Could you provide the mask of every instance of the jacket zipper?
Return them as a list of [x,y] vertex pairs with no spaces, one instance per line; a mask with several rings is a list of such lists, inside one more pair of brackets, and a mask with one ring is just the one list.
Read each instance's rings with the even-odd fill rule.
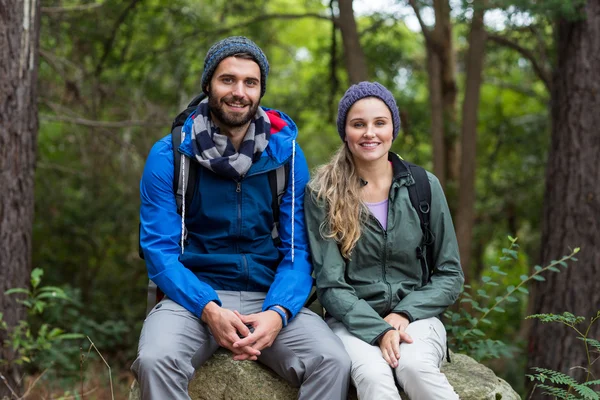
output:
[[[241,222],[242,218],[241,213],[241,202],[242,198],[241,191],[241,181],[236,181],[237,204],[237,217],[238,235],[237,233],[238,240],[241,236]],[[238,244],[237,246],[238,241],[236,241],[236,248],[239,252]]]
[[[241,189],[241,180],[236,182],[237,204],[237,214],[238,236],[237,234],[238,239],[241,237],[241,224],[242,220],[241,209],[242,198]],[[249,277],[249,273],[247,259],[245,253],[240,253],[244,270],[245,277],[246,283],[246,288],[248,285]],[[240,252],[239,251],[238,240],[236,240],[235,243],[236,251]]]
[[[388,304],[386,307],[385,317],[389,313],[391,309],[392,297],[392,291],[391,284],[387,281],[386,277],[387,255],[387,231],[383,227],[379,220],[370,213],[370,216],[376,223],[380,228],[383,233],[383,237],[384,241],[383,246],[383,251],[382,274],[382,278],[388,288]],[[389,204],[388,206],[388,216],[389,214]]]
[[383,271],[383,279],[386,284],[388,288],[388,306],[387,304],[385,315],[389,314],[391,308],[392,298],[392,289],[390,284],[387,280],[386,278],[387,260],[387,249],[388,245],[387,238],[387,231],[384,231],[384,250]]

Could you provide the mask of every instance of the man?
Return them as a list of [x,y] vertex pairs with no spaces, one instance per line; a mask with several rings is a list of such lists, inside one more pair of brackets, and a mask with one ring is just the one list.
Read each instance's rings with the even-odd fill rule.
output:
[[[169,135],[154,145],[148,157],[141,182],[141,228],[140,241],[150,278],[166,296],[147,316],[141,334],[137,358],[131,367],[140,384],[142,399],[189,399],[186,388],[195,371],[221,346],[231,351],[235,360],[256,360],[268,366],[294,386],[300,386],[299,399],[346,399],[350,361],[341,343],[320,317],[303,307],[312,285],[311,270],[303,212],[304,188],[309,178],[306,161],[300,148],[295,142],[297,128],[289,117],[278,111],[258,106],[265,92],[269,66],[266,56],[255,43],[244,37],[229,37],[213,45],[207,53],[201,82],[203,92],[208,96],[188,118],[182,128],[186,135],[178,151],[198,163],[196,192],[190,205],[184,203],[179,216],[173,191],[173,150]],[[273,224],[273,198],[267,173],[290,161],[289,181],[279,207],[279,238],[276,242],[271,235]],[[182,177],[187,173],[183,162]]]

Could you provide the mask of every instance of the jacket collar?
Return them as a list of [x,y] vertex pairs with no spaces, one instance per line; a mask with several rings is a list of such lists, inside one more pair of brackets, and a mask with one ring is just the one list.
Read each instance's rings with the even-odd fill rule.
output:
[[388,156],[388,160],[392,163],[393,173],[393,182],[396,182],[400,185],[409,185],[413,183],[413,180],[405,161],[401,159],[401,157],[395,153],[389,151]]

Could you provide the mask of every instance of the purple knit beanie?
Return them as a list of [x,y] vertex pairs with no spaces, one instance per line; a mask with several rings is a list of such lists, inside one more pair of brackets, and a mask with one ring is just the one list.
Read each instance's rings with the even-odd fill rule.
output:
[[232,36],[215,43],[208,51],[204,63],[204,71],[201,80],[201,87],[205,94],[208,94],[207,89],[209,83],[217,67],[222,60],[238,53],[247,53],[251,54],[254,60],[259,65],[261,76],[261,97],[265,95],[267,78],[269,71],[269,64],[265,55],[258,45],[248,38],[241,36]]
[[337,126],[340,137],[345,141],[345,128],[347,113],[354,103],[364,98],[371,97],[375,97],[383,101],[390,110],[393,122],[393,140],[397,137],[401,124],[399,115],[399,111],[394,98],[391,92],[378,82],[367,82],[365,81],[351,86],[345,93],[339,103],[338,109]]

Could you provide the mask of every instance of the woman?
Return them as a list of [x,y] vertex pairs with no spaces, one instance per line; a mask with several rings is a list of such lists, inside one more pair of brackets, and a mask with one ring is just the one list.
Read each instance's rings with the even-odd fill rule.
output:
[[459,261],[458,248],[451,218],[442,189],[436,177],[427,173],[431,189],[430,225],[435,240],[429,251],[433,251],[433,275],[427,280],[415,250],[421,243],[422,233],[419,217],[410,201],[407,186],[414,184],[413,176],[403,172],[401,157],[389,152],[400,126],[399,112],[392,94],[379,83],[363,82],[349,88],[339,103],[337,126],[343,145],[329,163],[319,168],[307,189],[305,210],[319,299],[327,311],[326,320],[330,327],[341,339],[352,361],[352,378],[360,400],[400,399],[393,376],[411,399],[459,399],[439,367],[446,353],[446,332],[438,316],[456,300],[464,280]]

